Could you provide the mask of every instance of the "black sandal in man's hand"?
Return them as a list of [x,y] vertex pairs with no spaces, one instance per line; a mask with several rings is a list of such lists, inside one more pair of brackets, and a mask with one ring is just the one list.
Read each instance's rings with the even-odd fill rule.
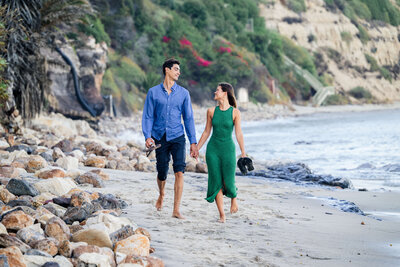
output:
[[161,147],[161,144],[156,144],[158,145],[153,146],[155,145],[150,146],[150,147],[145,149],[144,151],[146,152],[146,157],[148,157],[151,153],[152,151],[157,149]]

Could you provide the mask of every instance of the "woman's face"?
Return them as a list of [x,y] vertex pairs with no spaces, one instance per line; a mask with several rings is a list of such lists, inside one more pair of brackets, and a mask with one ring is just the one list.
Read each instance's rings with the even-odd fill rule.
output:
[[226,97],[227,93],[228,92],[224,92],[221,87],[222,86],[218,86],[215,92],[214,93],[214,100],[218,100],[217,101],[225,98],[223,97]]

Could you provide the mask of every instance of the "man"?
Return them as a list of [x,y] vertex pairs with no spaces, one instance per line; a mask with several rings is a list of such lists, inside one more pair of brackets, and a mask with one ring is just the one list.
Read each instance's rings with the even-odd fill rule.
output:
[[183,127],[181,121],[183,116],[186,133],[190,142],[190,155],[196,159],[198,156],[192,106],[188,90],[180,86],[176,82],[180,75],[180,62],[175,59],[169,59],[164,62],[163,66],[164,82],[149,89],[145,102],[142,119],[142,129],[146,142],[146,147],[150,148],[160,144],[162,146],[156,149],[157,171],[157,182],[159,190],[159,196],[156,205],[157,210],[161,211],[165,192],[165,186],[169,165],[170,157],[172,154],[173,162],[173,169],[175,174],[174,195],[174,205],[172,217],[184,219],[179,210],[183,188],[183,174],[186,166],[185,161],[185,137]]

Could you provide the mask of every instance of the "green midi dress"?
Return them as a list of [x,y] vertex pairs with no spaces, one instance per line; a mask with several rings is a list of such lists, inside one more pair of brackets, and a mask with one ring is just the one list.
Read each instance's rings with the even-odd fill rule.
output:
[[228,108],[227,110],[223,111],[217,106],[215,109],[212,121],[213,132],[210,140],[208,143],[206,151],[206,161],[208,168],[208,187],[206,200],[211,203],[213,202],[220,189],[222,189],[223,194],[230,198],[234,198],[237,196],[235,182],[236,158],[235,145],[232,138],[232,133],[234,125],[233,120],[233,107]]

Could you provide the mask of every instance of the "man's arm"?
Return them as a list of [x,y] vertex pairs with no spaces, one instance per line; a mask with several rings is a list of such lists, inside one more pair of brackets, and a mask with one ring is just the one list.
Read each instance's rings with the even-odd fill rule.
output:
[[149,90],[148,94],[147,94],[143,110],[142,119],[142,131],[144,135],[146,142],[146,146],[147,148],[149,144],[150,146],[151,141],[147,139],[151,139],[151,135],[154,119],[154,105],[152,95],[152,90]]
[[197,143],[196,139],[195,124],[194,125],[193,111],[190,96],[188,91],[187,93],[184,100],[183,107],[183,111],[182,113],[185,126],[186,133],[188,137],[189,141],[191,145],[190,148],[190,155],[194,158],[198,159],[197,158],[199,154],[196,143]]

